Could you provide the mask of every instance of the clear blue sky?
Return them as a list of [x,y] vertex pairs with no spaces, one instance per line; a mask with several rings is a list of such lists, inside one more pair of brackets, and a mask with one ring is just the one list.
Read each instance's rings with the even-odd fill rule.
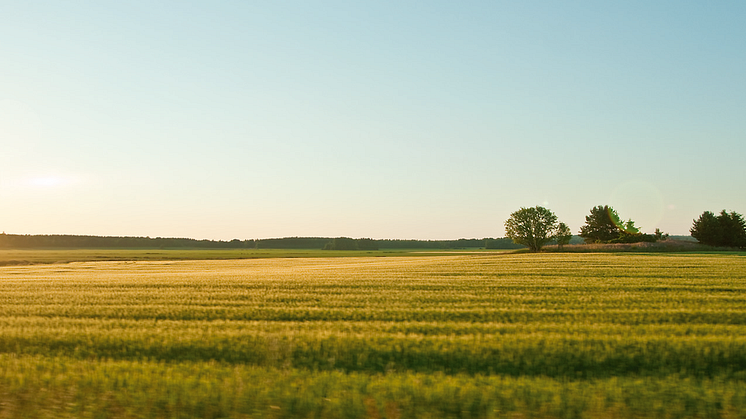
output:
[[28,1],[0,2],[0,229],[9,233],[168,236],[221,239],[308,236],[441,239],[504,236],[503,221],[518,208],[544,204],[576,232],[593,206],[608,204],[649,233],[657,227],[672,234],[687,234],[693,220],[706,210],[746,212],[746,2],[740,1],[462,1],[368,1],[83,1]]

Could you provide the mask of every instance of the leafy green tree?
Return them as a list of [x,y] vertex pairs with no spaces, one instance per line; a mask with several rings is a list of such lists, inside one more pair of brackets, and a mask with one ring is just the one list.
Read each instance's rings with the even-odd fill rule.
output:
[[733,212],[729,213],[723,209],[717,217],[711,211],[705,211],[698,219],[694,221],[690,232],[693,237],[703,244],[714,246],[735,247],[746,247],[746,222],[741,214]]
[[555,236],[559,250],[562,250],[563,246],[569,243],[572,237],[572,233],[569,227],[565,223],[561,222],[558,225]]
[[524,245],[532,251],[536,252],[540,250],[543,245],[555,238],[557,227],[557,216],[547,209],[539,206],[531,208],[522,208],[512,213],[509,218],[505,222],[506,236],[512,239],[515,243]]

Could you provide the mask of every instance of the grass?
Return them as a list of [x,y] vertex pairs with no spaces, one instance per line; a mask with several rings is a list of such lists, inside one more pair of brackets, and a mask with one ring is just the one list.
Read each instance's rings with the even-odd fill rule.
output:
[[597,417],[746,418],[746,258],[741,254],[486,253],[437,256],[396,254],[396,258],[375,257],[76,262],[64,264],[17,265],[0,267],[0,417],[149,417],[482,418],[592,418]]

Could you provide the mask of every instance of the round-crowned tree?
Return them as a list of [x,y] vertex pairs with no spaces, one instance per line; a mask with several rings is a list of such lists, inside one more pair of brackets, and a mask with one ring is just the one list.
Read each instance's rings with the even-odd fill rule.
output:
[[537,206],[529,208],[522,208],[517,211],[513,212],[505,223],[506,236],[510,238],[516,243],[528,247],[531,251],[536,252],[540,250],[545,244],[554,239],[557,231],[557,216],[544,207]]

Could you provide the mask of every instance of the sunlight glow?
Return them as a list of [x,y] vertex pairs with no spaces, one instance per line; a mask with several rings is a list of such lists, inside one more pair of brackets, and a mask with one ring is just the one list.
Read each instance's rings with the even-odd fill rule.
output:
[[660,191],[650,182],[643,180],[633,180],[621,184],[614,190],[609,199],[611,205],[618,213],[622,220],[632,219],[635,223],[636,227],[648,232],[659,226],[664,214],[664,200]]
[[44,187],[55,187],[60,186],[68,182],[64,178],[57,176],[47,176],[45,177],[40,177],[32,179],[30,183],[35,186]]

